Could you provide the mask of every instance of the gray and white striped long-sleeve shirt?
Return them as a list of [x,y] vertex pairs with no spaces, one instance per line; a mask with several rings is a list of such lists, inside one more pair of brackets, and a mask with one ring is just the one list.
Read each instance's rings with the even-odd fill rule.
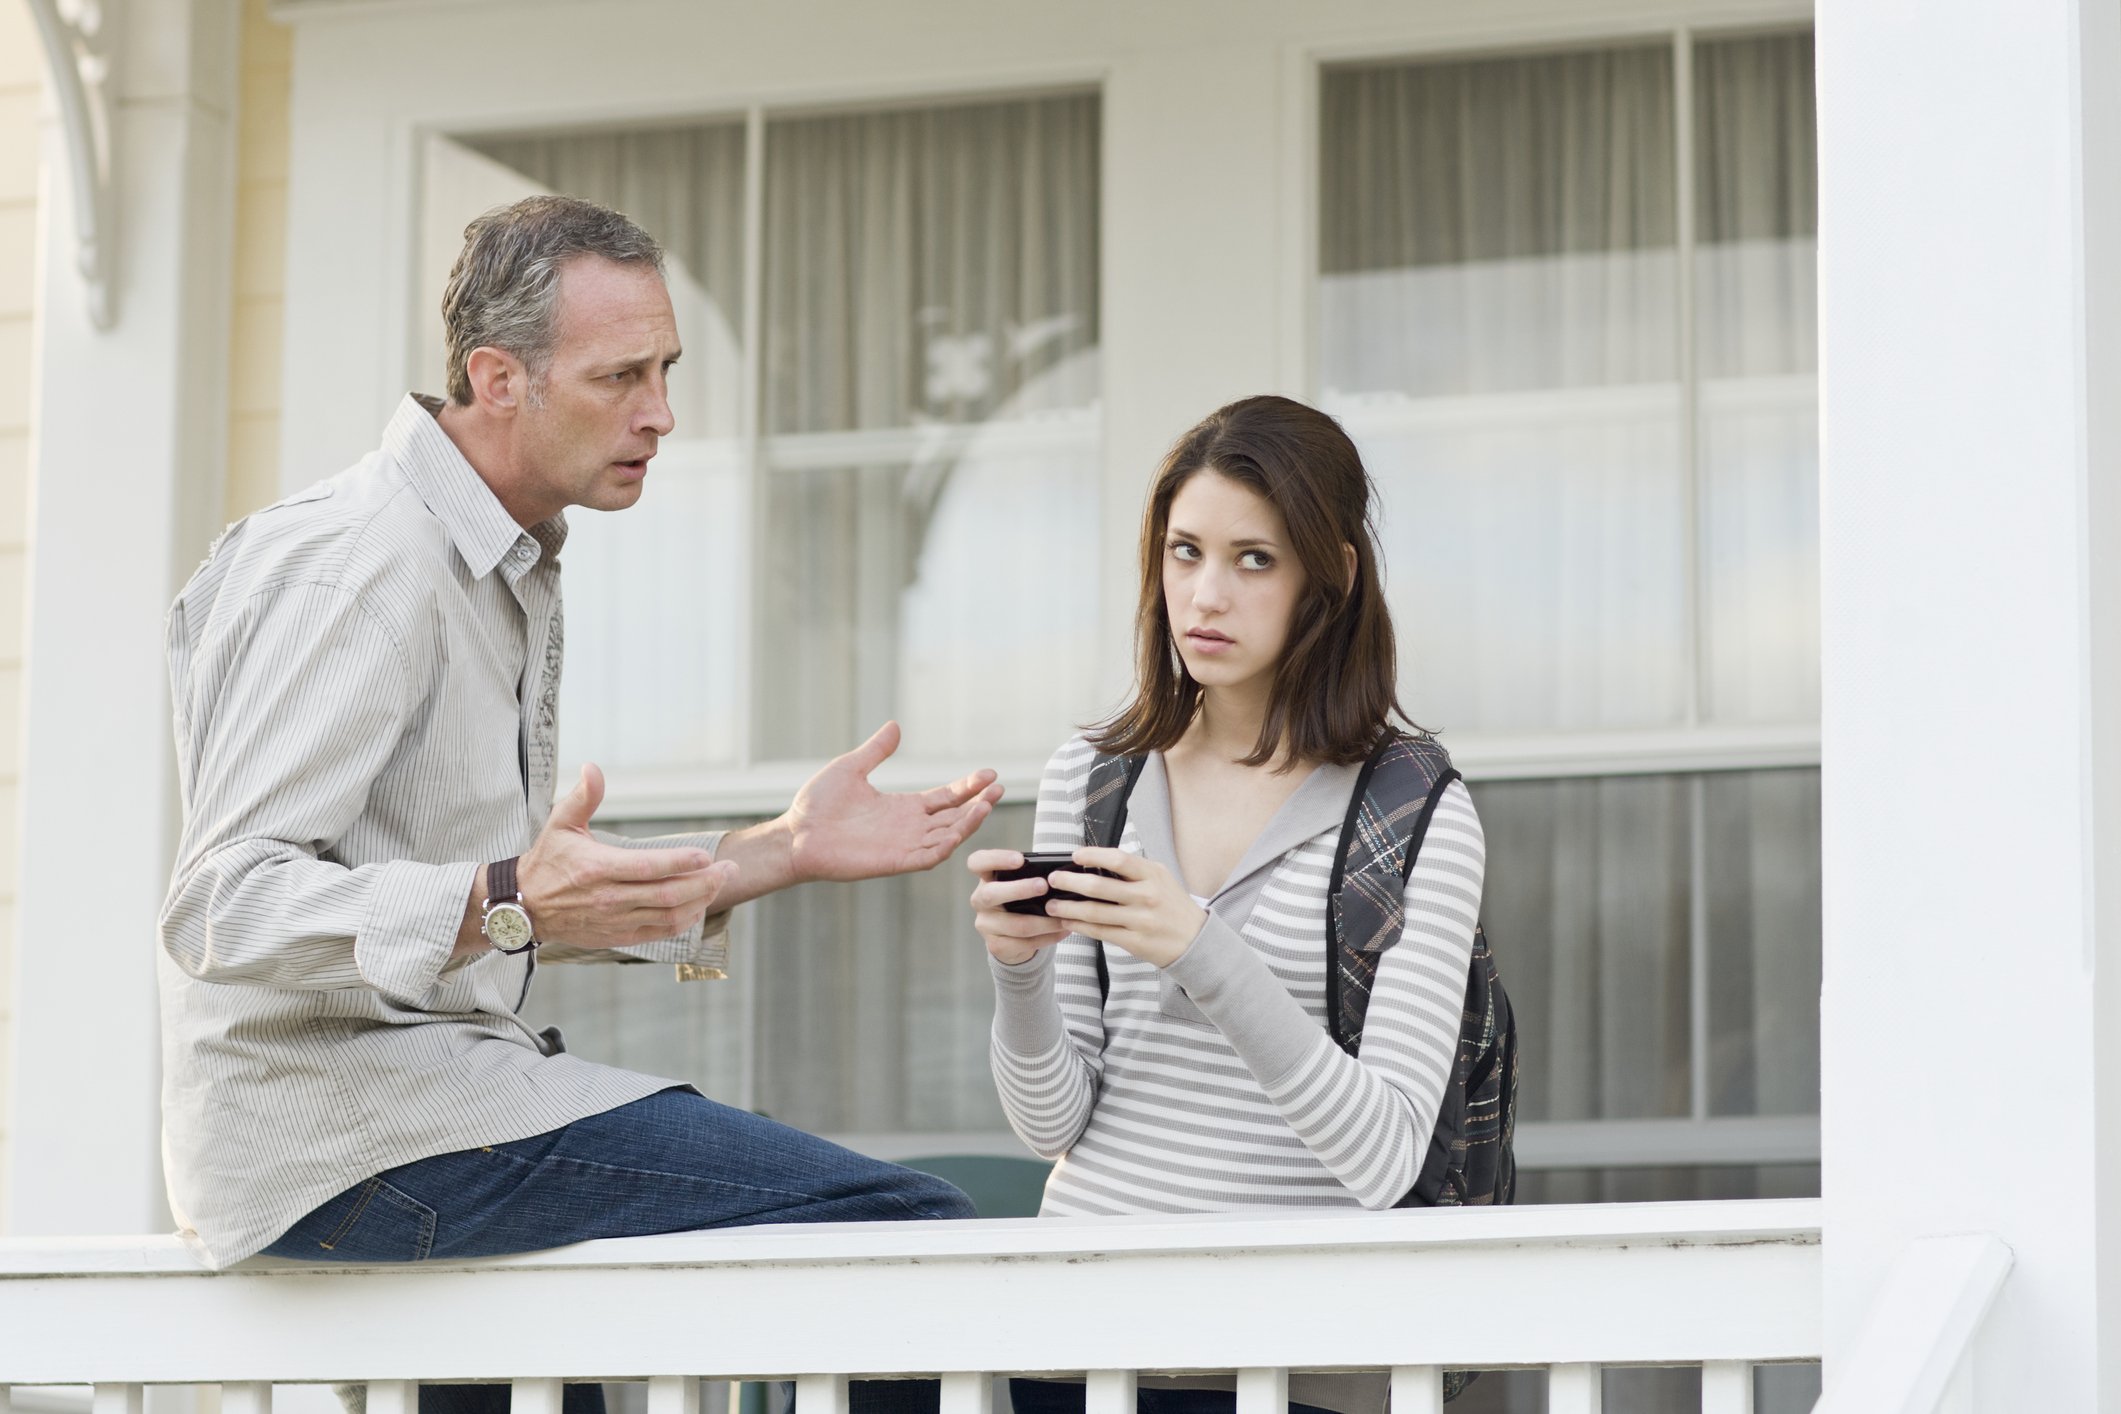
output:
[[[538,954],[452,960],[452,948],[479,868],[528,848],[553,798],[562,625],[558,557],[565,521],[520,529],[436,422],[433,402],[407,397],[377,451],[349,470],[231,527],[175,601],[167,628],[184,830],[160,929],[165,1171],[172,1207],[200,1253],[218,1267],[256,1252],[325,1199],[382,1170],[426,1156],[535,1135],[635,1100],[675,1083],[580,1061],[519,1018]],[[545,951],[545,960],[716,962],[725,914],[682,938],[610,954]],[[715,848],[718,835],[653,841]]]
[[[1058,1158],[1041,1207],[1049,1215],[1222,1211],[1286,1207],[1389,1207],[1411,1187],[1422,1163],[1455,1052],[1484,870],[1484,835],[1467,791],[1454,783],[1440,802],[1406,892],[1406,930],[1379,966],[1358,1057],[1343,1053],[1326,1030],[1324,922],[1333,857],[1358,767],[1318,768],[1286,802],[1209,905],[1209,921],[1185,954],[1164,971],[1106,947],[1111,992],[1100,1002],[1092,940],[1075,934],[1018,967],[993,963],[998,999],[991,1058],[1004,1109],[1019,1138],[1042,1156]],[[1053,852],[1078,846],[1092,747],[1079,736],[1053,756],[1041,784],[1034,847]],[[1122,846],[1177,870],[1168,786],[1160,755],[1151,755],[1131,797]]]

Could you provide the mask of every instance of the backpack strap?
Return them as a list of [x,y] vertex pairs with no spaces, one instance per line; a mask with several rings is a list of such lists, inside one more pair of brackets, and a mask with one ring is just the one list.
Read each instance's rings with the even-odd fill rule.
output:
[[1099,754],[1093,758],[1085,798],[1083,836],[1085,845],[1117,848],[1127,819],[1129,796],[1146,764],[1146,756],[1121,757]]
[[1398,942],[1405,921],[1404,892],[1438,802],[1447,786],[1460,777],[1445,750],[1431,737],[1389,736],[1365,762],[1352,793],[1331,873],[1327,914],[1327,1013],[1334,1039],[1350,1056],[1357,1053],[1377,968],[1383,952]]
[[[1093,758],[1085,798],[1083,835],[1085,845],[1117,848],[1123,835],[1131,792],[1145,767],[1146,756],[1119,757],[1100,753]],[[1096,969],[1101,1000],[1109,995],[1109,971],[1102,942],[1095,950]]]

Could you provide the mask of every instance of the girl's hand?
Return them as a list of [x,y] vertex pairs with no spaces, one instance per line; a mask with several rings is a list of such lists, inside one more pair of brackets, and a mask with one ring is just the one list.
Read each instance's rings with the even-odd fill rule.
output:
[[1050,946],[1066,937],[1070,929],[1053,918],[1004,911],[1003,904],[1047,893],[1047,881],[1039,877],[999,882],[993,877],[997,871],[1021,867],[1024,858],[1015,850],[986,849],[973,852],[966,865],[981,880],[971,894],[975,928],[982,935],[991,956],[1008,966],[1028,961],[1041,948]]
[[1054,888],[1084,895],[1087,901],[1052,900],[1046,911],[1076,931],[1119,947],[1135,957],[1160,968],[1167,967],[1185,952],[1207,921],[1207,913],[1194,902],[1180,880],[1161,864],[1116,848],[1086,847],[1074,851],[1073,860],[1081,866],[1108,870],[1119,878],[1057,870],[1050,877]]

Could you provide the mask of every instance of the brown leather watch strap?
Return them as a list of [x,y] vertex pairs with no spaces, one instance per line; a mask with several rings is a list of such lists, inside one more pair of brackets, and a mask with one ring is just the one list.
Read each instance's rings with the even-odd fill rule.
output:
[[489,864],[487,871],[487,905],[505,902],[520,902],[517,874],[518,856]]

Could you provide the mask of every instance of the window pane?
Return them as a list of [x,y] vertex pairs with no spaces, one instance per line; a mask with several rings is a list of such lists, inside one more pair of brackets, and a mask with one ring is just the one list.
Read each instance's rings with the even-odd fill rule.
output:
[[1044,754],[1091,710],[1097,528],[1098,102],[1093,95],[770,121],[766,165],[766,528],[757,748],[767,758],[834,754],[891,715],[903,722],[907,755]]
[[743,124],[723,122],[662,129],[559,136],[482,138],[470,143],[486,160],[520,176],[528,188],[584,197],[626,212],[666,248],[666,273],[685,355],[671,376],[675,433],[663,442],[638,505],[619,514],[570,513],[570,537],[563,553],[568,633],[560,715],[568,758],[622,768],[686,768],[731,762],[739,756],[740,636],[735,612],[700,612],[701,605],[738,606],[747,602],[749,551],[737,433],[742,383]]
[[1696,48],[1697,199],[1699,239],[1696,273],[1701,394],[1700,408],[1709,713],[1723,722],[1815,721],[1819,703],[1816,348],[1816,178],[1812,39],[1807,33],[1714,41]]
[[[993,989],[983,944],[972,926],[968,897],[973,880],[955,859],[928,873],[854,884],[812,884],[755,903],[758,944],[749,963],[757,969],[758,1034],[755,1040],[758,1106],[773,1117],[817,1133],[1002,1132],[1006,1127],[988,1068]],[[1034,806],[1018,803],[999,807],[978,835],[978,847],[1028,848]]]
[[[1478,784],[1474,788],[1489,847],[1483,919],[1518,1020],[1521,1050],[1520,1117],[1526,1121],[1680,1117],[1695,1113],[1692,1056],[1694,959],[1706,959],[1708,1056],[1701,1112],[1719,1116],[1814,1114],[1819,1107],[1818,1005],[1821,971],[1819,777],[1815,769]],[[1694,938],[1695,832],[1699,830],[1705,931]]]
[[1675,377],[1675,202],[1671,59],[1666,46],[1553,55],[1328,69],[1322,78],[1321,382],[1331,392],[1395,392],[1413,396],[1670,382]]
[[1521,1054],[1519,1117],[1521,1121],[1639,1118],[1690,1114],[1689,790],[1684,777],[1480,783],[1474,789],[1488,844],[1483,920],[1517,1018]]
[[1320,319],[1322,400],[1354,434],[1379,485],[1389,594],[1401,637],[1406,699],[1420,721],[1467,731],[1569,730],[1674,724],[1686,714],[1686,520],[1677,375],[1674,138],[1670,49],[1648,46],[1559,55],[1332,69],[1323,76]]
[[1821,856],[1819,772],[1803,770],[1720,774],[1706,777],[1710,1006],[1709,1109],[1719,1115],[1816,1113],[1819,1105],[1819,1005],[1821,982]]

